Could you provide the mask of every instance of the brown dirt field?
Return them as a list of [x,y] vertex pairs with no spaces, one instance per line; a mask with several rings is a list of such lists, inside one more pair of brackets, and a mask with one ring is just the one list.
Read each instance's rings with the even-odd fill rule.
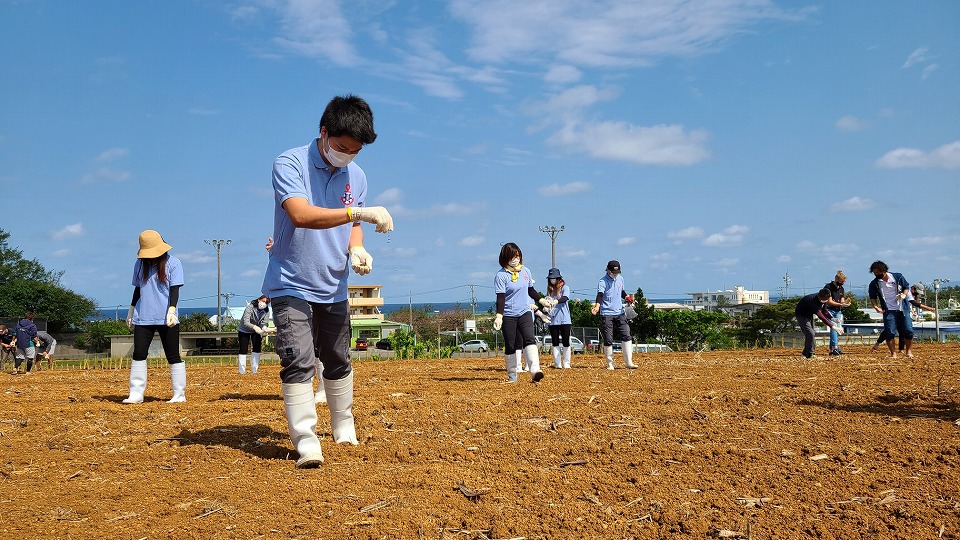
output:
[[[355,362],[358,447],[334,445],[330,440],[327,409],[322,405],[320,426],[326,463],[319,469],[297,470],[285,423],[276,364],[242,377],[229,367],[188,366],[187,403],[172,404],[168,369],[150,367],[146,403],[122,406],[127,390],[127,370],[47,370],[27,376],[0,375],[0,535],[4,538],[411,538],[417,539],[550,538],[707,538],[740,532],[739,538],[960,538],[960,344],[920,345],[915,359],[889,360],[860,346],[842,357],[800,361],[797,351],[781,349],[636,355],[639,369],[606,371],[599,356],[576,356],[574,370],[547,369],[542,383],[505,384],[501,358]],[[460,483],[477,494],[471,498],[456,487]]]

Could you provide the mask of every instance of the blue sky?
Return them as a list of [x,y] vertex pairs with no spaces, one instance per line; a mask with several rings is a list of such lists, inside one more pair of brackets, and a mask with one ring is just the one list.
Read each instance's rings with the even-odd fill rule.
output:
[[557,265],[578,296],[590,297],[608,259],[620,259],[628,291],[640,287],[653,299],[739,286],[777,293],[789,271],[792,292],[820,287],[841,267],[850,277],[847,287],[862,292],[872,260],[883,259],[912,282],[960,276],[956,269],[960,223],[956,192],[960,169],[960,3],[950,0],[922,2],[630,1],[247,1],[91,2],[0,0],[0,89],[0,187],[6,195],[0,220],[13,245],[51,269],[64,270],[63,284],[109,308],[129,303],[138,233],[148,227],[161,232],[185,265],[184,307],[216,305],[216,252],[204,239],[231,239],[222,252],[222,290],[236,294],[231,306],[258,295],[267,258],[262,246],[272,227],[271,165],[277,154],[313,141],[323,107],[334,94],[355,93],[370,101],[379,138],[356,158],[369,177],[369,204],[383,204],[395,216],[395,232],[379,236],[368,227],[366,245],[375,259],[372,275],[351,277],[351,284],[382,284],[387,303],[469,301],[472,283],[479,301],[490,301],[500,244],[516,241],[537,277],[550,268],[550,239],[538,226],[566,227],[556,238]]

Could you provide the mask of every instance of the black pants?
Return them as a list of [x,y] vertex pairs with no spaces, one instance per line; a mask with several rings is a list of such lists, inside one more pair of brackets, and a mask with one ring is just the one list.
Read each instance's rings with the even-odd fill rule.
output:
[[626,318],[624,314],[609,316],[601,316],[602,322],[602,336],[604,346],[612,346],[614,337],[616,337],[621,341],[631,341],[630,329]]
[[552,346],[555,347],[561,345],[564,347],[570,347],[570,333],[572,325],[570,324],[563,324],[561,325],[549,325],[552,341]]
[[524,348],[529,345],[535,345],[534,328],[533,320],[529,312],[516,317],[508,316],[503,317],[502,331],[504,339],[505,349],[505,354],[508,355],[516,353],[518,349]]
[[254,353],[261,353],[262,349],[262,342],[263,340],[262,335],[254,333],[238,332],[239,354],[247,354],[247,353],[251,340]]
[[160,338],[168,364],[181,363],[179,337],[180,326],[178,324],[172,327],[164,325],[138,325],[134,327],[134,346],[133,361],[139,361],[146,360],[149,351],[149,347],[155,334],[159,334]]

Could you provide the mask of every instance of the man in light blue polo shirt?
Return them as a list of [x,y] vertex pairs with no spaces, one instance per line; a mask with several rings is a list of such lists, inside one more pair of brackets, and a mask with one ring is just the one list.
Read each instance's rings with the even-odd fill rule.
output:
[[373,143],[377,136],[374,130],[372,112],[368,104],[356,95],[334,97],[326,107],[320,121],[320,136],[308,145],[288,150],[275,160],[273,170],[275,201],[273,243],[261,292],[271,299],[277,331],[277,352],[281,360],[282,391],[291,439],[299,455],[297,468],[312,468],[324,463],[320,443],[316,433],[317,415],[313,389],[313,379],[316,369],[315,349],[323,366],[322,380],[330,413],[333,439],[337,443],[358,444],[353,417],[353,376],[349,353],[350,326],[347,281],[349,268],[363,276],[372,270],[373,259],[364,248],[361,221],[375,224],[377,232],[386,233],[393,229],[393,219],[384,207],[366,207],[367,183],[363,170],[352,161],[364,145]]
[[633,302],[632,296],[627,295],[624,288],[619,261],[612,260],[607,263],[605,275],[598,281],[598,290],[595,301],[590,309],[592,314],[601,316],[603,345],[608,370],[614,370],[613,347],[614,336],[620,339],[626,368],[632,369],[636,367],[632,361],[632,339],[623,304],[625,299],[629,304]]

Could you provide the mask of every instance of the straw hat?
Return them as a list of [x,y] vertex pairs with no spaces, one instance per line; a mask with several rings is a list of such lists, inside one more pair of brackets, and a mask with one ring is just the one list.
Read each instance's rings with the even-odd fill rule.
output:
[[140,234],[139,239],[140,248],[138,252],[137,257],[141,259],[149,259],[158,257],[169,251],[173,247],[164,242],[160,234],[154,230],[145,230]]

